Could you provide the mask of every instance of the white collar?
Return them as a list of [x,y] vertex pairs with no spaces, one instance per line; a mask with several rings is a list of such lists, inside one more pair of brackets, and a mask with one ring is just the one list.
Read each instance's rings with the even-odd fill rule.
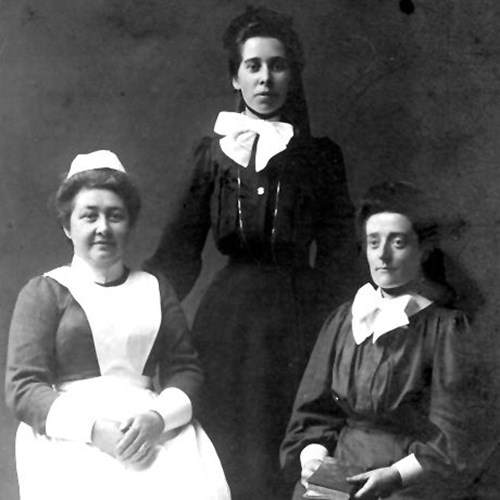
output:
[[[81,275],[94,282],[100,284],[105,284],[119,279],[123,274],[124,270],[123,263],[120,261],[116,263],[104,272],[94,268],[83,259],[75,254],[73,257],[70,267]],[[113,276],[113,278],[109,280],[109,276]]]
[[373,343],[384,334],[397,328],[409,324],[409,317],[429,306],[433,302],[426,298],[415,293],[404,294],[393,298],[389,297],[383,297],[380,289],[376,290],[369,282],[358,290],[352,305],[352,331],[355,342],[359,345],[368,338],[373,335]]
[[219,142],[223,152],[241,166],[247,167],[249,163],[253,145],[257,134],[259,138],[255,160],[255,167],[257,172],[263,170],[271,158],[285,149],[294,134],[293,126],[287,123],[250,118],[244,114],[232,112],[220,112],[214,126],[214,132],[223,136]]

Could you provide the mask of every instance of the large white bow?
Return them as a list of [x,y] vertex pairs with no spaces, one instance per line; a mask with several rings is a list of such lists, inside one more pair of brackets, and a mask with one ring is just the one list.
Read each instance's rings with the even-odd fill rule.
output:
[[431,301],[422,296],[415,294],[406,294],[393,298],[382,296],[380,290],[375,290],[371,284],[367,283],[358,290],[352,305],[352,331],[355,342],[359,345],[373,334],[373,343],[382,335],[399,327],[408,325],[410,316],[430,305]]
[[214,132],[225,137],[220,139],[220,145],[223,152],[241,166],[248,167],[255,138],[259,134],[255,162],[256,172],[263,170],[271,158],[286,148],[288,143],[294,134],[293,126],[287,123],[253,119],[239,113],[231,112],[220,112],[214,126]]

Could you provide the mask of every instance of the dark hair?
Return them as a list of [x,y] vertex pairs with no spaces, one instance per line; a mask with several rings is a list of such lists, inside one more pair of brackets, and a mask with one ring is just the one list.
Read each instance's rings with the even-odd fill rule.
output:
[[365,194],[360,204],[357,214],[357,223],[358,235],[364,247],[366,222],[372,215],[385,212],[402,214],[412,222],[412,228],[416,233],[420,246],[427,245],[425,259],[421,262],[422,279],[419,285],[421,294],[441,305],[449,305],[453,303],[456,297],[455,289],[447,282],[445,267],[445,256],[441,249],[437,247],[439,234],[437,222],[429,216],[430,208],[423,191],[410,183],[400,181],[396,182],[386,182],[372,186]]
[[73,202],[76,195],[83,189],[103,189],[111,191],[118,195],[124,202],[130,221],[131,228],[136,223],[141,207],[141,200],[137,189],[131,181],[126,173],[116,170],[108,168],[100,168],[102,169],[88,170],[78,173],[63,181],[58,190],[55,197],[55,207],[58,218],[63,226],[69,228],[69,222],[73,208]]
[[419,243],[432,242],[437,236],[437,224],[428,215],[430,209],[423,192],[415,186],[406,182],[399,181],[397,182],[385,182],[372,186],[365,194],[360,204],[357,214],[357,225],[358,235],[363,242],[366,222],[372,215],[385,212],[396,213],[404,215],[411,221],[413,229],[417,235]]
[[[307,106],[303,89],[301,74],[305,64],[303,54],[302,46],[298,36],[292,26],[293,22],[292,17],[264,7],[247,7],[246,11],[231,22],[223,37],[223,46],[228,51],[230,76],[234,78],[237,74],[241,61],[241,49],[246,40],[255,37],[269,37],[278,39],[283,44],[291,71],[291,81],[286,101],[281,112],[281,119],[290,123],[300,131],[306,134],[310,134]],[[237,107],[239,111],[244,111],[245,104],[240,93]]]

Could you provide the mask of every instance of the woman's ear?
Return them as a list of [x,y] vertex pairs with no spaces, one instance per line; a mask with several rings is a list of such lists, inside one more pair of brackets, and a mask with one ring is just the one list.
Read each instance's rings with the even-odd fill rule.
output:
[[236,90],[240,90],[241,88],[241,87],[236,76],[232,78],[232,84],[234,89]]
[[421,257],[420,261],[422,265],[423,264],[429,259],[436,249],[436,247],[433,243],[433,242],[429,240],[426,240],[422,243],[421,241],[420,246]]
[[70,229],[65,226],[63,226],[63,230],[67,238],[70,240],[72,239],[71,236]]

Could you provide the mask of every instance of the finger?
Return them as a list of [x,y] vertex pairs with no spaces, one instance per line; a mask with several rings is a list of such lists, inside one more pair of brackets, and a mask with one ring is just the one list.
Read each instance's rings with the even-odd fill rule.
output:
[[131,462],[140,462],[147,459],[151,454],[153,450],[153,448],[146,442],[144,442],[137,450],[136,452],[130,459]]
[[346,480],[351,483],[362,483],[368,480],[369,479],[369,475],[366,473],[362,473],[353,476],[347,477]]
[[137,450],[144,440],[139,440],[139,430],[133,427],[131,427],[124,435],[118,444],[116,450],[122,459],[127,459],[131,457]]
[[133,423],[134,419],[132,418],[127,418],[127,419],[120,423],[120,428],[119,426],[120,431],[125,432],[130,428]]
[[369,495],[372,491],[372,485],[370,481],[368,481],[355,493],[354,498],[364,498],[364,497]]

